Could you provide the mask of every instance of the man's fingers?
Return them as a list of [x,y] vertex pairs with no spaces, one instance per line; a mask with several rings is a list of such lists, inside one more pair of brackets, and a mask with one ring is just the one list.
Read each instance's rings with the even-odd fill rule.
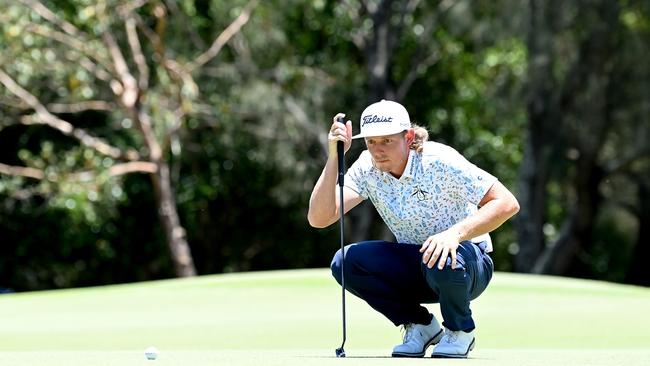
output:
[[428,248],[424,253],[422,259],[423,259],[423,263],[427,264],[428,263],[430,258],[432,254],[432,248]]
[[438,262],[438,269],[442,270],[443,269],[449,254],[449,249],[445,247],[442,251],[440,258]]
[[436,248],[436,242],[431,239],[428,239],[424,247],[423,246],[424,251],[423,258],[423,263],[428,264],[433,253]]
[[346,142],[349,140],[346,137],[346,136],[332,132],[330,135],[330,140]]
[[436,261],[440,255],[440,254],[442,250],[442,246],[438,243],[436,243],[436,246],[431,257],[427,263],[427,267],[429,268],[433,268],[435,265]]
[[431,240],[431,238],[427,238],[421,247],[419,251],[421,252],[419,253],[424,253],[427,248],[429,247]]
[[454,269],[456,269],[457,263],[457,255],[456,250],[450,250],[450,255],[452,260],[451,264],[451,268]]
[[330,142],[331,141],[341,141],[346,143],[348,142],[350,138],[348,135],[348,131],[347,126],[342,123],[338,122],[334,122],[330,130],[329,137]]

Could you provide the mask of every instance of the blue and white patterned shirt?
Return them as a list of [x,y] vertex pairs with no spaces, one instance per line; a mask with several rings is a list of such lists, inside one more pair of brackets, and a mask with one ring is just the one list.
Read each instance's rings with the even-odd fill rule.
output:
[[[498,179],[474,165],[454,149],[446,145],[434,142],[425,142],[421,155],[411,149],[405,171],[398,180],[389,173],[383,172],[373,166],[370,153],[366,150],[362,152],[358,159],[346,173],[345,186],[353,190],[365,199],[370,199],[384,221],[400,243],[408,243],[420,245],[430,236],[443,231],[476,212],[479,203],[490,188]],[[492,252],[492,245],[489,235],[485,234],[473,239],[474,242],[487,241],[487,252]]]

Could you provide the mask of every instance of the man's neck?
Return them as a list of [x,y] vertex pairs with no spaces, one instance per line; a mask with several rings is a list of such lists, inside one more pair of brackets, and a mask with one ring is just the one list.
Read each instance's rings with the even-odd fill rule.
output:
[[410,156],[410,151],[409,149],[409,153],[400,165],[400,167],[395,171],[389,171],[389,175],[390,173],[394,178],[399,179],[400,179],[402,175],[403,175],[409,160]]

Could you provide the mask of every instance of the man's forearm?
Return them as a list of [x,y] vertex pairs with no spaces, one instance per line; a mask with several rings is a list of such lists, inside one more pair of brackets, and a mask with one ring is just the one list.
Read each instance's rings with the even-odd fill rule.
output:
[[505,198],[500,199],[495,199],[488,202],[477,211],[474,215],[470,216],[454,225],[451,229],[455,230],[459,237],[459,241],[469,240],[480,235],[491,232],[499,227],[506,221],[519,211],[518,201]]
[[329,158],[318,180],[315,185],[310,198],[308,216],[309,224],[315,227],[325,227],[336,221],[337,213],[336,196],[336,192],[335,188],[338,175],[337,162],[335,158]]

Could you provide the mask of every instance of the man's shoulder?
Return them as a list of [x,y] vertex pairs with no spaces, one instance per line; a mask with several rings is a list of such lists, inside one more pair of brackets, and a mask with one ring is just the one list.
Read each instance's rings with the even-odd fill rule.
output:
[[426,141],[423,146],[422,155],[423,161],[437,161],[444,160],[457,157],[459,152],[450,146],[438,142],[430,141]]

